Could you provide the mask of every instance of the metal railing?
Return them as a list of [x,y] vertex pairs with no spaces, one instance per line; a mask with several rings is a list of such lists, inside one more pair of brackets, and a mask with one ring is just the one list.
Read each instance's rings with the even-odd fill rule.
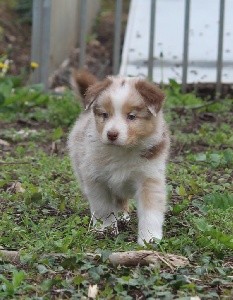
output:
[[[217,70],[216,83],[216,96],[218,97],[221,93],[222,68],[223,62],[223,53],[224,31],[224,20],[225,0],[219,0],[219,20],[218,43],[218,47],[217,62],[216,66]],[[184,29],[183,51],[182,72],[182,91],[185,92],[187,88],[187,76],[188,66],[189,42],[189,38],[190,30],[189,32],[190,18],[190,14],[191,0],[185,0],[185,6]],[[154,41],[155,39],[154,34],[155,30],[156,0],[151,0],[151,12],[150,35],[149,43],[148,66],[148,78],[151,79],[152,77],[153,66],[154,50]]]
[[[190,18],[191,0],[185,0],[184,27],[183,47],[182,70],[182,90],[184,93],[187,89],[187,78],[189,63],[189,46],[190,24]],[[225,0],[219,0],[220,7],[219,8],[219,22],[218,45],[218,51],[216,67],[217,68],[216,85],[216,94],[220,96],[221,92],[222,66],[223,64],[223,49],[224,27],[224,18]],[[120,62],[121,34],[121,24],[122,4],[122,0],[115,0],[115,23],[114,34],[113,57],[113,75],[118,74]],[[151,0],[150,15],[150,23],[149,42],[148,65],[148,79],[152,80],[153,69],[154,65],[154,55],[155,51],[154,47],[155,43],[155,21],[157,12],[156,7],[156,0]],[[84,19],[85,11],[85,0],[81,0],[82,4],[80,12],[80,20],[82,20],[82,33],[80,36],[80,45],[81,49],[80,62],[80,67],[84,66],[85,58],[85,23]]]
[[[121,37],[121,26],[122,8],[123,0],[115,0],[115,12],[114,33],[113,55],[113,73],[114,75],[118,74],[119,69],[120,65]],[[80,56],[79,67],[82,68],[85,64],[86,43],[87,27],[86,19],[87,11],[87,1],[85,0],[81,0],[80,11],[79,10],[80,29],[81,27],[80,34],[79,44],[80,46]]]
[[[190,22],[190,9],[192,4],[192,0],[185,0],[184,27],[183,48],[182,69],[182,90],[184,93],[187,89],[187,76],[189,64],[189,38],[190,32],[189,28]],[[116,75],[119,71],[121,52],[121,34],[122,12],[123,0],[115,0],[115,15],[114,30],[113,57],[113,74]],[[222,68],[223,64],[223,53],[224,31],[224,20],[225,0],[219,0],[219,15],[218,46],[218,50],[216,67],[217,71],[216,82],[216,94],[220,96],[221,92]],[[86,0],[80,0],[79,16],[80,28],[79,36],[80,56],[79,67],[82,68],[85,64],[86,52],[87,20],[88,9]],[[150,2],[150,32],[148,32],[149,37],[148,68],[148,76],[149,80],[153,80],[154,55],[155,51],[154,47],[155,43],[155,21],[157,12],[156,5],[157,0],[146,0]],[[34,0],[34,7],[33,12],[36,19],[43,18],[44,20],[49,19],[44,16],[38,16],[37,9],[36,3],[38,2]],[[46,45],[46,41],[39,41],[35,39],[34,43],[34,51],[37,52],[37,43],[42,43]],[[45,32],[45,27],[48,27],[45,22],[41,30]],[[42,52],[44,53],[48,50],[44,48]],[[48,12],[50,8],[48,4]],[[49,35],[45,34],[46,38]],[[37,35],[40,36],[41,32]],[[45,2],[50,0],[44,0]]]

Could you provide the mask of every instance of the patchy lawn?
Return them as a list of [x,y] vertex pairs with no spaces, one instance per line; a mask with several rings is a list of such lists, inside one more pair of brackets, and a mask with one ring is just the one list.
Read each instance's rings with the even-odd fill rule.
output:
[[[232,127],[233,101],[227,98],[215,103],[205,102],[191,94],[181,95],[177,84],[173,81],[167,91],[166,117],[170,124],[172,136],[172,147],[170,161],[167,172],[168,178],[168,210],[164,230],[164,239],[154,249],[167,253],[183,255],[189,259],[190,265],[175,269],[166,264],[161,263],[160,269],[153,266],[129,268],[125,267],[112,267],[107,260],[110,252],[140,249],[136,242],[137,231],[136,208],[132,201],[131,223],[122,226],[120,234],[117,238],[96,236],[91,230],[88,206],[82,197],[72,172],[65,145],[69,128],[81,110],[71,92],[67,91],[64,95],[43,94],[39,85],[32,88],[21,87],[18,78],[0,78],[0,173],[0,246],[8,250],[20,250],[20,262],[10,263],[0,257],[0,299],[87,299],[89,285],[97,284],[99,290],[97,299],[190,299],[195,296],[205,299],[233,299],[233,189],[232,185],[233,143]],[[95,259],[87,258],[86,253],[101,254]]]

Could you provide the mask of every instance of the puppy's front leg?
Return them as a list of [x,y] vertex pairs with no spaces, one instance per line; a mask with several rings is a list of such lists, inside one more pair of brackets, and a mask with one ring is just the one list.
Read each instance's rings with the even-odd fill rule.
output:
[[97,225],[98,221],[100,221],[100,226],[96,228],[100,230],[102,231],[105,227],[112,226],[116,234],[118,233],[117,226],[117,218],[116,220],[117,212],[116,205],[110,192],[108,188],[103,185],[104,184],[93,182],[89,182],[88,184],[86,183],[84,190],[89,202],[90,206],[91,213],[93,220],[93,225]]
[[162,228],[164,219],[164,215],[166,208],[166,200],[165,179],[155,179],[147,178],[139,188],[137,197],[138,199],[138,216],[139,220],[138,231],[138,242],[140,245],[144,245],[144,241],[149,242],[154,238],[158,239],[162,239]]

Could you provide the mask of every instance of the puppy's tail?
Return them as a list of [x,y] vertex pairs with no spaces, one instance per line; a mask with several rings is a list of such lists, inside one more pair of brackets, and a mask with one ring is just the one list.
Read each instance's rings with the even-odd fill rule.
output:
[[83,69],[78,70],[74,69],[73,68],[71,75],[70,82],[72,87],[76,93],[77,95],[81,96],[83,106],[85,107],[85,95],[88,88],[92,85],[98,81],[96,77],[88,71]]

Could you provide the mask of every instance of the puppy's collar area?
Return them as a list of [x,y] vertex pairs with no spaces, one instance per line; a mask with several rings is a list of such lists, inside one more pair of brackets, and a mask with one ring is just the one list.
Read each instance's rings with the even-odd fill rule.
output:
[[164,149],[166,146],[166,140],[164,139],[162,139],[159,143],[143,150],[140,155],[140,157],[144,158],[149,159],[155,158],[157,156],[161,153],[162,153]]

